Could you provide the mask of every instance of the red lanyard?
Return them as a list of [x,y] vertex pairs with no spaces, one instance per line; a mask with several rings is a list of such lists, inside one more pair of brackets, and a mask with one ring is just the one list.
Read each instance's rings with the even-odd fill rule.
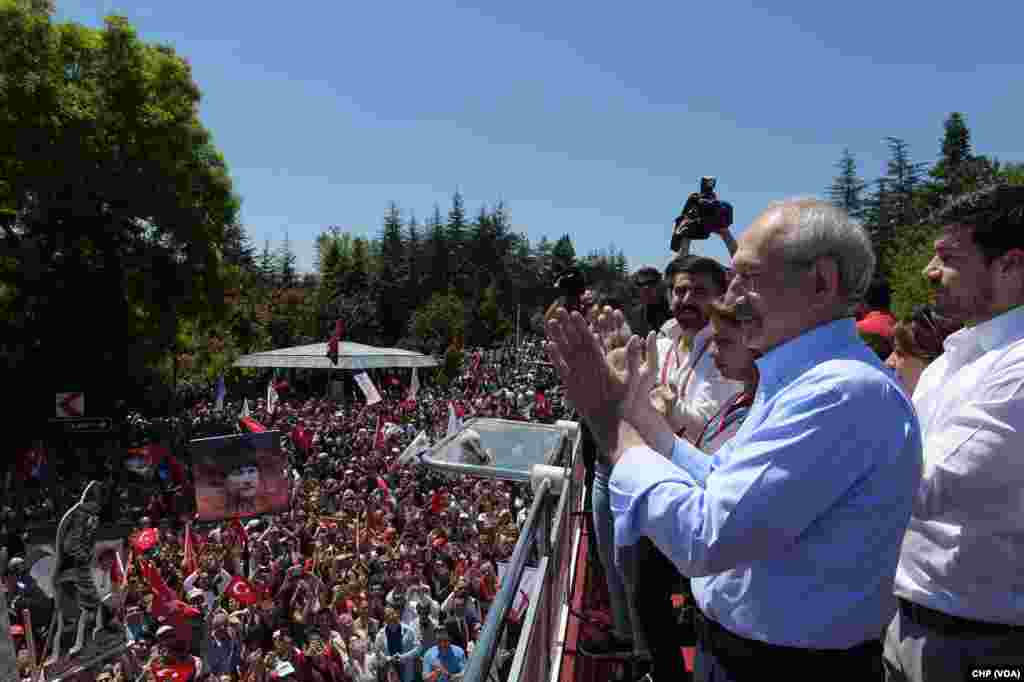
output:
[[662,386],[667,384],[667,377],[670,364],[670,360],[675,359],[675,363],[678,367],[679,362],[678,355],[678,341],[674,340],[672,343],[672,347],[669,354],[667,355],[662,372],[661,382]]
[[716,438],[731,424],[728,418],[735,411],[752,404],[753,399],[753,395],[744,391],[737,395],[718,415],[707,422],[699,437],[695,443],[696,447],[701,448],[705,443],[705,439],[708,435],[707,430],[718,418],[719,420],[718,427],[708,440]]

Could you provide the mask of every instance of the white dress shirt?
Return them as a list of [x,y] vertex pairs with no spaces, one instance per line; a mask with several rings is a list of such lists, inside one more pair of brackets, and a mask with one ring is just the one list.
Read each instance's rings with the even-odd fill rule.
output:
[[682,423],[686,430],[687,437],[694,438],[702,431],[708,420],[715,416],[725,402],[743,390],[743,383],[723,378],[713,361],[709,346],[712,331],[709,325],[696,334],[691,349],[687,351],[679,350],[679,343],[682,330],[675,319],[669,319],[661,329],[663,335],[657,339],[659,362],[659,384],[663,375],[673,387],[677,396],[672,422],[676,424]]
[[924,436],[924,471],[900,557],[895,584],[896,595],[940,612],[978,621],[1024,625],[1024,306],[947,337],[944,353],[924,371],[913,396]]

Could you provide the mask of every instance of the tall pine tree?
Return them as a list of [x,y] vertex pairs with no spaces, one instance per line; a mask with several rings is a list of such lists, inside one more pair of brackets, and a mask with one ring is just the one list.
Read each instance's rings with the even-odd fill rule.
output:
[[890,152],[890,158],[887,164],[887,172],[885,177],[890,194],[892,217],[896,225],[909,225],[916,222],[918,212],[914,203],[915,192],[921,188],[923,167],[927,164],[913,162],[910,156],[908,144],[901,138],[887,137],[886,141]]
[[843,209],[852,217],[858,220],[863,218],[865,201],[862,195],[866,187],[866,183],[858,176],[856,160],[848,149],[844,149],[841,158],[835,165],[839,172],[827,190],[828,197],[833,204]]
[[286,229],[284,238],[279,255],[279,281],[282,288],[289,289],[294,287],[298,284],[297,267],[296,269],[297,258],[292,248],[289,235]]
[[449,276],[452,265],[452,259],[444,224],[441,217],[439,208],[435,205],[433,215],[430,220],[428,231],[428,241],[427,250],[430,267],[426,279],[428,292],[446,292],[451,283]]
[[406,312],[403,300],[404,288],[404,252],[401,235],[402,225],[400,210],[395,202],[391,202],[385,215],[380,246],[380,269],[377,284],[377,316],[388,343],[394,343],[400,336],[405,325]]
[[405,282],[406,287],[405,296],[406,305],[408,310],[414,310],[427,299],[420,294],[423,265],[425,261],[419,227],[415,214],[411,214],[407,227],[407,234],[405,242],[405,258],[407,275]]
[[466,290],[470,283],[470,257],[468,239],[468,229],[463,200],[460,192],[456,191],[452,198],[452,206],[448,214],[448,220],[446,228],[446,237],[451,256],[451,268],[449,278],[449,284],[461,292]]

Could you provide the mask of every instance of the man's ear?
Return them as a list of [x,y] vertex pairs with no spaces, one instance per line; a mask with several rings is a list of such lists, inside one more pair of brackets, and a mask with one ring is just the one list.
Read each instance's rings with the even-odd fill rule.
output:
[[1000,262],[1001,274],[1011,274],[1024,272],[1024,249],[1012,249],[999,258]]
[[812,273],[814,280],[814,294],[816,299],[822,302],[831,303],[840,296],[840,279],[838,269],[838,262],[833,257],[819,257],[812,266]]

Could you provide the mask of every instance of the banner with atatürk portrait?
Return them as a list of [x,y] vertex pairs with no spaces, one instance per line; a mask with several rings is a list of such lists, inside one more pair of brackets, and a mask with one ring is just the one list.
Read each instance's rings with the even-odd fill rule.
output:
[[290,498],[288,480],[285,473],[285,457],[280,448],[280,431],[259,432],[191,440],[190,447],[194,470],[198,521],[212,521],[288,511]]

